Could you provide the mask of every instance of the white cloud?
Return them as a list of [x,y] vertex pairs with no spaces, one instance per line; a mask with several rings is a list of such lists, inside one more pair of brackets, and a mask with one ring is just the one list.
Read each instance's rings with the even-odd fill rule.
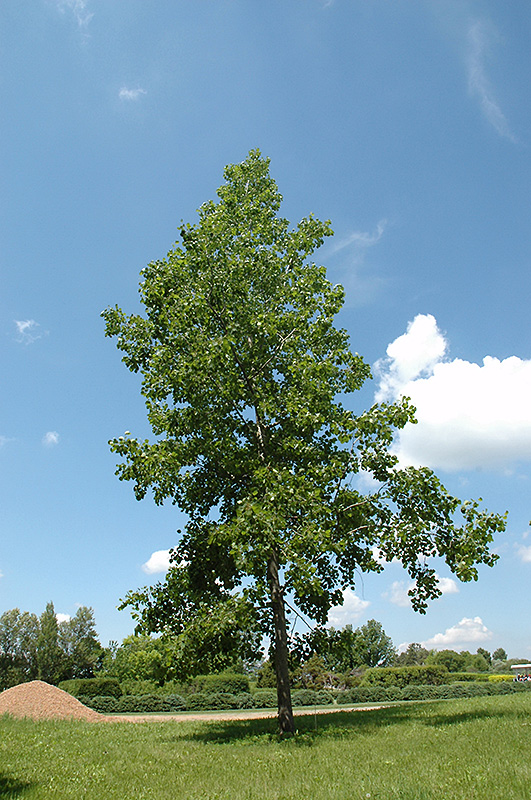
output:
[[458,359],[444,360],[447,344],[432,315],[419,315],[408,325],[407,332],[390,344],[387,350],[388,358],[376,363],[375,370],[381,380],[376,396],[377,401],[396,399],[401,396],[409,396],[417,410],[418,425],[408,424],[397,436],[395,450],[402,464],[421,465],[449,470],[486,468],[491,469],[509,469],[515,462],[531,459],[531,361],[512,356],[503,361],[487,355],[481,365]]
[[37,330],[41,327],[33,318],[28,320],[14,320],[14,323],[17,329],[17,340],[23,344],[30,344],[42,337],[43,333]]
[[67,622],[71,619],[70,615],[62,613],[56,613],[56,618],[58,623]]
[[507,120],[495,98],[494,93],[486,74],[485,67],[485,59],[489,52],[493,40],[497,35],[493,26],[479,19],[471,25],[468,32],[468,51],[467,62],[469,91],[478,97],[482,111],[488,122],[492,125],[499,135],[516,143],[516,139],[511,131]]
[[394,581],[389,592],[383,595],[392,603],[400,607],[411,607],[411,599],[408,594],[408,591],[414,587],[414,583],[407,584],[405,581]]
[[431,315],[422,315],[418,314],[413,321],[408,323],[406,332],[387,346],[387,358],[378,362],[375,366],[377,371],[380,375],[380,386],[376,396],[377,402],[395,399],[399,394],[403,394],[403,387],[413,380],[425,374],[429,374],[445,355],[447,348],[447,344],[442,334],[439,330],[435,318]]
[[70,11],[74,16],[80,29],[86,28],[93,16],[93,13],[88,12],[86,0],[56,0],[56,4],[58,9],[61,13],[65,13],[65,11]]
[[341,628],[357,620],[370,605],[370,601],[361,600],[351,589],[348,588],[343,591],[343,596],[344,600],[343,605],[334,607],[330,609],[328,619],[328,625],[335,628]]
[[375,232],[371,233],[360,231],[355,231],[347,235],[333,246],[332,253],[335,253],[348,247],[354,246],[357,250],[363,250],[374,245],[379,242],[383,235],[388,221],[384,219],[378,222]]
[[46,447],[52,447],[56,446],[59,442],[60,437],[58,431],[48,431],[44,436],[42,440],[42,444]]
[[459,593],[459,588],[457,582],[453,579],[449,577],[442,577],[438,576],[438,587],[441,592],[443,596],[449,594],[454,594]]
[[166,550],[161,550],[153,552],[147,562],[142,565],[143,571],[148,574],[153,574],[167,572],[170,567],[170,549]]
[[430,639],[421,643],[423,647],[438,649],[452,648],[457,645],[462,647],[487,641],[492,638],[492,632],[488,630],[479,616],[472,618],[464,618],[457,624],[449,628],[443,633],[438,633]]
[[517,554],[520,559],[523,563],[531,563],[531,546],[521,545],[517,547]]
[[[391,586],[389,592],[384,593],[383,597],[387,599],[392,603],[400,607],[411,607],[411,599],[408,592],[415,587],[415,582],[398,581],[394,581]],[[449,594],[454,594],[459,593],[459,589],[457,583],[454,579],[447,577],[441,577],[437,575],[437,585],[443,596]]]
[[125,87],[122,87],[119,92],[119,96],[121,100],[135,101],[139,99],[142,95],[146,95],[147,93],[144,89],[140,88],[133,89],[129,89]]

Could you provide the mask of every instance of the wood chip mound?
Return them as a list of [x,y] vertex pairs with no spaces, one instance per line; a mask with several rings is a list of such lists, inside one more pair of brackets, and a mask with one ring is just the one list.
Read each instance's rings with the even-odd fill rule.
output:
[[0,715],[9,714],[17,718],[30,718],[34,720],[47,719],[73,719],[94,722],[105,721],[105,717],[84,705],[71,695],[64,691],[43,681],[36,680],[15,686],[0,693]]

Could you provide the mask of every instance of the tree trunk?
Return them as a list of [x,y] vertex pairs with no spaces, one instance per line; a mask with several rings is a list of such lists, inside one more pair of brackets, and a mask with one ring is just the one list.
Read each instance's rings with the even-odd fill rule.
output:
[[274,632],[274,657],[277,689],[278,719],[281,734],[291,734],[295,732],[289,678],[287,632],[283,592],[279,582],[278,567],[278,554],[273,550],[268,563],[268,576],[273,614]]

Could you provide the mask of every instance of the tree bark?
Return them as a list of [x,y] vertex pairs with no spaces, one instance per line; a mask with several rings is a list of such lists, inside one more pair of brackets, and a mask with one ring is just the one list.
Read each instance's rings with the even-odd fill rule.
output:
[[278,721],[281,734],[291,734],[295,732],[291,698],[291,694],[289,678],[287,633],[283,590],[279,583],[278,566],[278,554],[273,550],[268,562],[268,577],[273,615],[274,631],[274,657],[277,689]]

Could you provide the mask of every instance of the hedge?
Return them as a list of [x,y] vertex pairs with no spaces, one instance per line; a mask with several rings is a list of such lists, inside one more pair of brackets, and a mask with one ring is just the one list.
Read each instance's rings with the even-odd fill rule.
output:
[[375,685],[404,687],[410,685],[440,685],[448,681],[449,674],[447,668],[441,665],[413,665],[415,666],[372,668],[365,671],[361,682],[361,686],[370,686]]
[[78,698],[81,694],[86,697],[103,696],[120,697],[122,694],[122,690],[117,679],[100,677],[98,678],[72,679],[60,682],[58,686],[61,689]]
[[226,693],[236,695],[243,693],[250,693],[250,689],[249,678],[245,675],[228,671],[221,673],[217,673],[199,676],[195,677],[190,688],[192,692],[200,692],[204,694],[213,694]]
[[[164,696],[160,695],[126,695],[121,697],[105,696],[79,696],[80,701],[101,713],[174,713],[180,711],[218,710],[252,708],[276,708],[277,702],[276,690],[258,689],[252,696],[247,692],[233,694],[224,692],[214,693],[196,692],[186,697],[177,694]],[[434,700],[508,694],[531,691],[531,682],[493,682],[483,681],[445,684],[418,685],[412,684],[403,687],[378,685],[356,687],[335,694],[335,702],[339,705],[382,702]],[[300,690],[292,692],[292,703],[294,707],[334,704],[334,694],[327,691]]]

